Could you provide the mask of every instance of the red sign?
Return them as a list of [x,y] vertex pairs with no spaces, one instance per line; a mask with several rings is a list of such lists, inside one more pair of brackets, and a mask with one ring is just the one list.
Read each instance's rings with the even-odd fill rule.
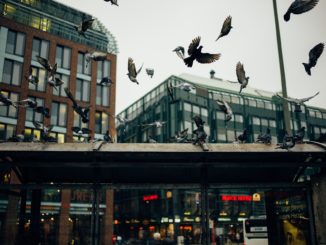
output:
[[252,196],[246,195],[221,195],[221,200],[224,201],[236,201],[251,202],[252,200]]
[[158,199],[158,195],[156,194],[152,195],[143,196],[143,201],[150,201],[157,200]]

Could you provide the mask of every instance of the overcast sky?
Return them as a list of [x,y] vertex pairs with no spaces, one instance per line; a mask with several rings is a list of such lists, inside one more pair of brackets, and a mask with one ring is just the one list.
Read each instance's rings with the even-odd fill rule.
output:
[[[242,62],[246,71],[246,75],[250,76],[249,86],[274,92],[281,91],[281,85],[272,0],[143,0],[118,0],[119,7],[100,0],[56,0],[69,6],[88,13],[98,18],[117,39],[119,50],[117,61],[117,81],[116,114],[124,109],[171,75],[179,75],[183,73],[190,73],[198,76],[209,77],[210,70],[214,69],[217,77],[230,80],[236,80],[235,66],[238,61]],[[302,98],[310,96],[320,90],[320,95],[308,102],[309,105],[326,108],[326,49],[319,59],[316,67],[312,68],[312,76],[308,76],[305,72],[302,62],[308,62],[308,54],[311,48],[321,42],[326,42],[326,0],[320,0],[316,7],[309,12],[299,15],[292,15],[289,22],[283,21],[283,16],[293,0],[277,0],[288,94],[291,97]],[[222,53],[221,59],[211,64],[200,64],[195,62],[192,68],[188,68],[172,51],[176,46],[184,46],[187,50],[191,40],[197,36],[201,36],[201,45],[203,45],[203,52]],[[154,68],[155,72],[152,80],[143,69],[138,78],[140,85],[131,82],[126,75],[128,57],[133,57],[137,70],[143,62],[145,68]],[[233,28],[229,34],[215,42],[227,15],[231,15]]]

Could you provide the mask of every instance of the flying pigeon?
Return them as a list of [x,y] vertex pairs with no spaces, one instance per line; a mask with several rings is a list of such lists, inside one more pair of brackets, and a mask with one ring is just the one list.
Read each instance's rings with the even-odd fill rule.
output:
[[175,51],[179,58],[181,58],[183,61],[185,57],[184,58],[185,51],[184,47],[180,46],[176,47],[173,51],[174,53]]
[[293,136],[296,143],[302,143],[303,141],[303,139],[305,135],[305,127],[301,127],[294,135],[295,136]]
[[54,76],[50,76],[48,79],[48,84],[52,87],[56,89],[58,92],[58,88],[56,87],[59,87],[65,83],[61,80],[61,79]]
[[26,99],[24,100],[18,101],[17,104],[19,107],[24,107],[24,108],[28,107],[34,109],[37,107],[37,101],[30,99]]
[[29,82],[33,84],[34,85],[38,84],[39,80],[38,77],[33,75],[33,71],[32,66],[30,66],[29,71],[29,72],[28,76],[25,76],[25,77],[28,81]]
[[225,20],[222,27],[220,34],[216,40],[216,41],[220,38],[227,35],[231,30],[233,27],[231,26],[232,18],[231,16],[228,16]]
[[92,133],[90,132],[92,131],[87,128],[73,127],[72,128],[73,133],[74,133],[79,136],[83,136],[84,135]]
[[90,53],[87,51],[85,55],[86,67],[87,68],[89,63],[91,60],[98,61],[102,61],[106,60],[107,55],[106,53],[94,51],[95,52]]
[[148,68],[146,68],[146,71],[147,75],[148,75],[152,78],[154,74],[154,69]]
[[82,108],[82,107],[78,105],[72,94],[68,88],[64,88],[65,92],[68,97],[72,102],[73,104],[72,106],[75,112],[81,116],[82,120],[83,123],[87,123],[89,120],[88,115],[90,106],[86,107],[87,108]]
[[80,25],[76,26],[75,25],[75,30],[77,31],[79,35],[83,35],[85,38],[85,33],[87,30],[88,29],[92,26],[93,22],[96,19],[88,19],[90,20],[83,21]]
[[111,2],[111,6],[112,5],[120,6],[118,4],[118,0],[103,0],[106,2]]
[[109,86],[114,83],[113,82],[111,79],[112,78],[107,77],[103,77],[105,78],[102,78],[99,84],[103,86]]
[[12,106],[17,107],[16,102],[14,102],[2,94],[0,90],[0,107],[1,105],[8,106]]
[[289,22],[291,13],[294,14],[301,14],[306,12],[310,10],[316,6],[319,0],[294,0],[294,1],[290,6],[284,16],[284,20]]
[[202,146],[205,144],[207,136],[206,132],[204,130],[204,123],[205,123],[199,116],[195,116],[193,119],[197,127],[197,129],[193,130],[193,134],[197,135],[193,142],[194,145],[199,144]]
[[39,56],[36,56],[36,57],[38,61],[49,73],[49,77],[54,76],[56,72],[57,68],[57,63],[56,63],[52,66],[48,61],[48,60]]
[[116,118],[121,125],[125,125],[127,123],[131,121],[130,119],[122,117],[123,116],[116,116],[109,114],[111,117]]
[[34,124],[35,128],[41,130],[41,134],[44,139],[48,137],[49,137],[49,133],[50,133],[54,126],[52,125],[47,126],[43,125],[42,127],[42,124],[38,122],[34,121],[33,122],[33,126]]
[[295,104],[295,112],[301,112],[301,105],[304,105],[304,102],[306,102],[315,97],[320,93],[318,91],[315,95],[305,98],[299,99],[291,98],[287,98],[283,97],[278,94],[275,95],[282,99]]
[[232,110],[229,104],[224,100],[216,100],[217,103],[221,110],[225,113],[226,117],[226,120],[227,122],[231,120],[233,115],[233,114]]
[[145,124],[142,123],[140,126],[144,127],[149,126],[149,127],[156,126],[154,127],[159,128],[164,127],[162,126],[168,122],[165,121],[163,122],[157,121],[154,122]]
[[175,86],[171,85],[172,87],[176,88],[180,88],[184,91],[189,92],[197,88],[191,84],[184,82],[182,83],[181,83]]
[[194,59],[195,60],[200,63],[211,63],[219,59],[221,55],[222,54],[218,54],[202,53],[201,51],[203,47],[204,46],[199,46],[199,44],[201,39],[199,36],[192,40],[192,41],[188,48],[188,55],[190,56],[184,59],[185,64],[189,67],[192,67],[193,63]]
[[310,50],[309,55],[309,63],[302,63],[304,66],[305,70],[309,76],[310,74],[311,76],[311,68],[315,66],[324,49],[324,43],[320,43],[318,44]]
[[36,106],[38,107],[34,108],[34,111],[43,115],[47,118],[50,118],[50,113],[49,108],[45,108],[44,106]]
[[236,66],[236,73],[238,81],[239,82],[241,86],[240,85],[240,89],[239,93],[241,93],[242,89],[247,87],[245,86],[247,86],[249,81],[249,77],[246,77],[245,72],[243,65],[239,61]]
[[143,65],[140,67],[138,71],[136,71],[135,63],[134,62],[132,58],[128,58],[128,72],[127,74],[129,78],[132,82],[137,83],[139,86],[139,83],[136,78],[139,73],[140,73],[143,66]]
[[261,142],[259,143],[270,144],[271,142],[271,135],[270,130],[268,127],[265,134],[259,134],[256,141],[257,143]]
[[239,141],[242,143],[246,142],[248,138],[248,136],[247,129],[244,129],[243,133],[238,136],[237,139]]
[[274,149],[284,149],[289,150],[289,149],[294,147],[295,145],[295,141],[294,137],[288,135],[288,133],[286,132],[283,138],[283,142],[276,145],[278,146]]
[[169,95],[172,101],[170,102],[171,104],[176,102],[176,99],[174,94],[173,87],[171,83],[168,83],[167,86],[168,95]]

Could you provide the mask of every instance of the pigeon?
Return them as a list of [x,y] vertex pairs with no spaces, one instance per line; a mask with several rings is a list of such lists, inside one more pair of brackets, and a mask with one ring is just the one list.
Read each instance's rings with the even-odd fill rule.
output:
[[173,88],[171,83],[168,83],[167,86],[168,95],[169,95],[172,101],[170,103],[172,104],[176,102],[176,97],[175,99]]
[[188,48],[188,55],[190,56],[184,59],[185,64],[189,67],[192,67],[193,63],[194,59],[195,60],[200,63],[210,63],[214,62],[220,58],[221,54],[217,54],[203,53],[201,51],[203,47],[204,46],[199,46],[199,44],[201,39],[199,36],[192,40],[192,41]]
[[43,138],[45,138],[49,137],[49,133],[50,133],[54,126],[52,125],[47,126],[43,125],[42,127],[42,124],[38,122],[34,121],[33,122],[33,126],[34,124],[35,128],[41,130],[41,134]]
[[293,136],[296,143],[302,143],[303,141],[303,139],[305,135],[305,127],[301,127],[294,135],[295,136]]
[[236,73],[238,81],[239,82],[241,86],[240,85],[240,89],[239,93],[241,93],[242,89],[246,88],[246,85],[247,87],[249,81],[249,77],[246,77],[245,72],[243,65],[239,61],[236,66]]
[[73,133],[74,133],[79,136],[87,135],[91,133],[91,129],[90,131],[88,128],[72,127],[72,129]]
[[248,138],[247,130],[245,128],[243,132],[243,133],[238,136],[237,139],[239,141],[242,143],[246,142]]
[[157,141],[150,136],[148,136],[148,143],[157,143]]
[[128,72],[127,74],[130,80],[135,83],[139,85],[139,83],[136,78],[139,73],[140,73],[143,66],[143,65],[140,67],[138,71],[136,71],[135,63],[134,63],[132,58],[128,58]]
[[111,135],[110,134],[109,130],[107,130],[107,131],[103,138],[104,142],[109,143],[114,143],[114,141]]
[[166,121],[162,122],[158,121],[154,121],[156,122],[145,124],[144,124],[139,125],[143,127],[148,126],[150,127],[155,126],[156,128],[160,128],[164,126],[163,125],[167,123]]
[[259,134],[256,141],[258,143],[270,144],[271,142],[271,135],[270,130],[268,127],[265,134]]
[[50,76],[48,79],[48,84],[52,87],[58,91],[58,88],[56,87],[59,87],[65,83],[61,80],[61,79],[54,76]]
[[176,134],[172,139],[174,142],[179,143],[184,143],[188,142],[188,128],[185,129],[179,132],[176,132]]
[[28,76],[25,76],[25,77],[28,81],[29,82],[33,84],[34,85],[38,84],[39,80],[38,77],[33,75],[33,71],[32,66],[30,66],[29,71],[29,72]]
[[278,146],[274,149],[284,149],[289,150],[289,149],[294,147],[295,145],[295,141],[294,137],[288,135],[288,133],[286,132],[283,138],[283,142],[276,145]]
[[206,122],[202,120],[199,116],[195,116],[194,118],[193,116],[193,119],[197,127],[200,127],[204,125],[205,123]]
[[107,77],[103,77],[100,82],[99,84],[103,86],[109,86],[113,84],[113,80],[112,82],[111,78]]
[[125,125],[127,123],[131,121],[130,119],[126,118],[123,117],[118,115],[119,116],[116,116],[109,114],[111,117],[116,118],[121,125]]
[[287,98],[283,97],[278,94],[275,95],[282,99],[295,104],[295,112],[301,112],[301,105],[304,105],[304,102],[306,102],[315,97],[320,93],[318,91],[315,95],[305,98],[299,99],[291,98]]
[[291,13],[294,14],[301,14],[306,12],[310,10],[316,6],[319,0],[294,0],[294,1],[290,6],[287,11],[284,15],[284,20],[289,22]]
[[77,31],[79,35],[83,35],[85,38],[85,33],[87,30],[88,29],[92,26],[93,22],[96,19],[88,19],[90,20],[83,21],[80,25],[76,26],[75,25],[75,30]]
[[56,72],[57,68],[57,63],[56,63],[52,66],[48,61],[48,60],[39,56],[36,56],[36,57],[38,61],[49,73],[49,77],[54,76]]
[[28,107],[34,109],[37,107],[37,101],[30,99],[26,99],[24,100],[18,101],[17,104],[19,107],[24,107],[24,108]]
[[220,34],[216,40],[216,41],[220,38],[227,35],[228,33],[229,35],[229,33],[233,27],[231,26],[232,18],[231,16],[228,16],[225,20],[222,27]]
[[18,102],[14,102],[2,94],[0,90],[0,107],[1,105],[8,106],[14,106],[16,109],[17,107],[16,103]]
[[196,87],[191,84],[184,82],[182,83],[181,83],[175,86],[172,87],[176,88],[180,88],[184,91],[189,92],[197,88],[194,88]]
[[106,53],[94,51],[95,52],[90,53],[87,51],[85,55],[86,64],[86,68],[87,68],[89,63],[91,60],[98,61],[102,61],[106,60],[107,55]]
[[320,43],[318,44],[310,50],[309,55],[309,63],[302,63],[304,66],[305,70],[309,76],[310,74],[311,76],[311,68],[315,66],[324,49],[324,43]]
[[194,139],[193,143],[195,146],[198,142],[201,146],[202,145],[206,142],[207,135],[205,131],[204,130],[204,123],[205,123],[199,116],[195,116],[193,119],[197,127],[197,129],[193,130],[193,134],[197,135],[195,136],[197,137]]
[[230,121],[232,119],[233,113],[231,108],[229,104],[224,100],[216,100],[217,103],[220,108],[225,114],[226,118],[226,122]]
[[25,140],[25,130],[22,130],[21,134],[16,134],[9,138],[8,137],[8,142],[24,142]]
[[43,115],[47,118],[50,118],[50,113],[49,108],[46,108],[42,106],[36,106],[38,107],[34,108],[34,111]]
[[154,74],[154,69],[148,68],[146,68],[146,71],[147,75],[148,75],[152,78]]
[[184,47],[180,46],[176,47],[173,51],[174,53],[175,51],[179,58],[181,58],[183,61],[185,57],[184,58],[185,51]]
[[106,2],[111,2],[111,6],[112,5],[120,6],[118,4],[118,0],[103,0]]
[[68,97],[72,102],[73,104],[72,106],[75,112],[81,116],[82,120],[83,123],[87,123],[89,120],[88,115],[90,106],[86,107],[87,108],[82,108],[82,107],[78,105],[72,94],[68,88],[64,88],[65,92]]

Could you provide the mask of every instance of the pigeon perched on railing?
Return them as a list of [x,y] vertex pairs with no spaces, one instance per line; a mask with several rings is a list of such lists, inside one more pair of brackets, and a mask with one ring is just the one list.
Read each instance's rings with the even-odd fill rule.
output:
[[54,126],[52,125],[47,126],[43,125],[42,127],[42,124],[38,122],[34,121],[33,122],[33,126],[34,124],[35,128],[39,129],[41,132],[41,138],[42,138],[44,142],[56,142],[57,140],[57,139],[51,136],[50,137],[50,132],[51,132]]
[[29,72],[28,76],[25,76],[25,77],[29,83],[32,83],[33,85],[37,85],[39,81],[38,77],[33,75],[33,71],[32,66],[30,66],[29,71]]
[[231,16],[228,16],[225,20],[222,27],[220,34],[216,40],[216,41],[220,38],[227,35],[228,33],[229,35],[229,33],[233,27],[231,26],[232,18]]
[[189,142],[188,137],[188,128],[185,129],[179,132],[176,132],[175,136],[170,138],[171,141],[177,143],[187,143]]
[[114,143],[113,137],[111,135],[108,129],[107,131],[103,138],[104,142],[109,143]]
[[324,49],[324,43],[320,43],[318,44],[310,50],[309,55],[309,63],[301,63],[304,65],[305,71],[306,71],[308,75],[311,75],[311,69],[313,66],[314,68],[317,63],[317,61],[321,55]]
[[86,31],[92,26],[93,22],[96,19],[91,19],[84,21],[77,26],[74,26],[76,31],[78,32],[78,34],[83,36],[86,37],[85,34]]
[[1,93],[1,90],[0,93],[0,106],[4,105],[5,106],[10,106],[17,107],[17,102],[15,102],[11,100]]
[[301,105],[304,105],[304,103],[315,97],[320,93],[318,91],[315,95],[305,98],[300,99],[292,98],[287,98],[283,97],[278,94],[275,95],[282,99],[295,104],[295,112],[299,112],[303,111],[301,109]]
[[248,140],[248,134],[247,129],[244,129],[243,133],[238,136],[237,139],[239,142],[244,143]]
[[24,142],[25,140],[25,130],[21,130],[23,131],[19,134],[16,134],[9,138],[8,139],[7,141],[10,142]]
[[193,135],[194,133],[196,137],[193,141],[194,146],[195,145],[198,144],[203,147],[206,142],[207,135],[204,129],[204,125],[205,123],[199,116],[195,116],[193,119],[197,127],[197,129],[193,130]]
[[139,73],[141,72],[143,65],[138,69],[138,70],[137,72],[135,64],[132,58],[128,58],[128,72],[127,74],[130,80],[135,83],[139,85],[139,83],[136,78]]
[[148,139],[147,142],[150,143],[157,143],[157,142],[153,137],[149,136],[148,135]]
[[224,100],[216,100],[216,102],[220,109],[225,113],[226,119],[225,121],[227,122],[231,120],[233,115],[232,109],[231,108],[229,104]]
[[184,47],[180,46],[176,47],[173,51],[174,53],[175,51],[179,58],[181,58],[183,61],[185,57],[185,55],[184,57],[185,51]]
[[305,127],[301,127],[294,135],[293,137],[296,143],[302,143],[305,136]]
[[111,6],[112,5],[120,6],[118,4],[118,0],[103,0],[106,2],[111,2]]
[[88,114],[91,106],[84,108],[78,105],[78,104],[74,98],[72,94],[68,88],[65,88],[64,90],[69,99],[71,100],[73,104],[72,106],[75,112],[81,116],[82,120],[83,123],[87,123],[89,121]]
[[103,77],[100,82],[99,84],[103,86],[109,86],[113,84],[113,80],[112,82],[111,78],[107,77]]
[[274,149],[284,149],[289,150],[289,149],[294,147],[295,145],[295,141],[294,137],[288,135],[288,133],[286,132],[283,138],[283,142],[276,145],[278,146]]
[[189,67],[192,67],[194,60],[195,60],[200,63],[210,63],[214,62],[220,58],[221,54],[217,54],[203,53],[201,51],[203,47],[204,46],[199,46],[199,44],[201,39],[199,36],[192,40],[192,41],[188,48],[188,55],[190,56],[184,59],[185,64]]
[[146,68],[146,71],[147,75],[151,77],[152,78],[154,74],[154,69],[150,68]]
[[189,92],[196,89],[196,87],[195,86],[191,84],[186,82],[183,82],[179,84],[174,86],[171,83],[170,86],[174,88],[179,88],[183,90],[184,91]]
[[270,131],[270,127],[269,129],[268,127],[265,134],[259,134],[256,140],[257,144],[258,143],[270,144],[272,139]]
[[287,11],[284,15],[284,20],[289,22],[291,13],[294,14],[301,14],[306,12],[310,10],[316,6],[319,0],[294,0],[294,1],[290,6]]
[[106,60],[107,54],[102,52],[95,51],[90,53],[90,52],[87,51],[85,55],[86,67],[87,68],[89,63],[91,60],[98,61],[102,61]]
[[241,93],[242,89],[246,88],[246,85],[247,87],[249,81],[249,77],[246,77],[245,72],[243,65],[239,61],[236,66],[236,73],[238,81],[239,82],[241,86],[240,85],[240,89],[239,93]]

